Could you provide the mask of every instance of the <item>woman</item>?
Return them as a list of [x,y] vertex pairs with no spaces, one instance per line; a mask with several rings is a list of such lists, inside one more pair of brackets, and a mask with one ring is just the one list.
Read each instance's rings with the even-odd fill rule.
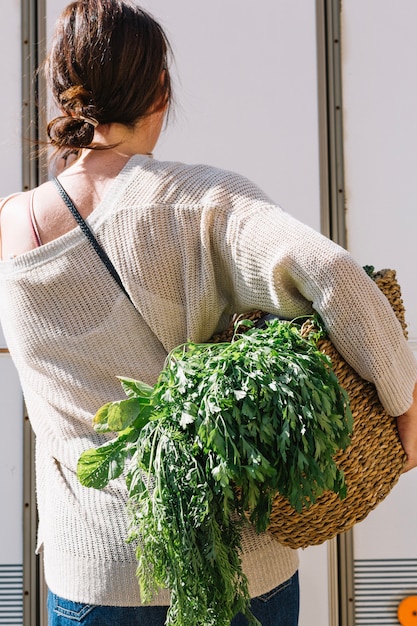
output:
[[[81,452],[104,441],[91,427],[92,416],[105,401],[124,397],[116,376],[122,374],[154,384],[169,350],[186,340],[204,341],[225,325],[231,313],[260,308],[289,319],[319,311],[338,350],[362,376],[375,383],[383,405],[397,420],[408,459],[407,469],[417,465],[417,365],[404,340],[400,326],[380,291],[344,250],[287,215],[250,182],[240,176],[210,167],[160,162],[151,157],[172,100],[168,63],[169,46],[159,24],[135,5],[123,0],[78,0],[67,7],[58,20],[45,71],[61,115],[50,122],[47,132],[60,157],[71,155],[72,163],[59,174],[59,181],[110,257],[130,298],[114,280],[76,224],[52,181],[29,192],[15,195],[2,202],[0,286],[1,320],[10,351],[17,367],[37,442],[36,462],[39,517],[39,548],[44,558],[50,626],[68,626],[76,621],[90,625],[163,625],[169,596],[163,590],[149,606],[141,606],[135,575],[134,547],[123,542],[127,534],[125,511],[126,492],[121,478],[102,491],[83,488],[76,478],[76,464]],[[243,563],[249,582],[253,611],[264,626],[296,626],[298,618],[297,554],[270,538],[247,530],[243,539]],[[242,616],[235,616],[234,626],[247,623]]]

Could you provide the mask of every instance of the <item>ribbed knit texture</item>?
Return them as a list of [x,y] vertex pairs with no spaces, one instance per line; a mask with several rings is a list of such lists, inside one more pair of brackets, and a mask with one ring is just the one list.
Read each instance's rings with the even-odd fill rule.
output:
[[[130,376],[154,384],[168,351],[185,340],[204,341],[225,325],[230,313],[260,308],[289,319],[319,311],[338,350],[361,375],[376,384],[382,402],[389,413],[398,416],[410,406],[417,375],[417,366],[387,301],[365,273],[344,250],[286,214],[250,182],[238,175],[208,167],[165,163],[139,156],[130,159],[88,221],[120,274],[138,312],[114,282],[78,228],[48,244],[0,264],[0,315],[6,339],[19,373],[31,422],[37,436],[37,487],[40,522],[39,542],[43,546],[47,584],[54,593],[74,601],[121,606],[141,604],[136,581],[134,547],[126,544],[125,487],[121,478],[102,491],[82,487],[76,479],[76,463],[82,451],[106,439],[95,433],[90,423],[96,410],[107,401],[125,397],[116,376]],[[268,537],[248,531],[244,537],[243,561],[252,596],[262,594],[290,577],[297,568],[297,554]],[[169,598],[165,591],[154,602],[166,604]]]

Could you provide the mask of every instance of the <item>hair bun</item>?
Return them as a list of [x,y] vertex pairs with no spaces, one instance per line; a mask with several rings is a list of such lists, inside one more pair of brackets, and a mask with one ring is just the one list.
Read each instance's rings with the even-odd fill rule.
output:
[[47,129],[48,136],[52,145],[58,148],[66,147],[79,149],[90,146],[93,140],[95,128],[98,123],[96,119],[83,116],[74,116],[68,115],[55,118],[49,122]]
[[67,89],[61,93],[59,98],[61,106],[64,110],[79,113],[83,110],[87,109],[91,110],[94,106],[93,94],[81,85],[76,85]]

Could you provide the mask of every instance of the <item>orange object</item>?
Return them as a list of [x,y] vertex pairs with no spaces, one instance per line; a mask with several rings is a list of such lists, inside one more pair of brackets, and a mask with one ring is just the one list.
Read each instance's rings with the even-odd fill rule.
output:
[[398,612],[397,612],[399,623],[403,626],[417,626],[417,596],[409,596],[401,601],[398,607]]

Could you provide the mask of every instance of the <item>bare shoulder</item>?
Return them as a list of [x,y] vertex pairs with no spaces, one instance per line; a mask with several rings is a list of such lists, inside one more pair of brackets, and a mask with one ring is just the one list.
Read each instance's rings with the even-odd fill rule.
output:
[[27,201],[27,197],[30,192],[16,192],[0,199],[0,209],[1,219],[7,213],[13,211],[13,207],[18,207]]
[[13,227],[21,221],[23,213],[28,210],[28,206],[30,201],[30,192],[26,191],[27,192],[20,192],[12,194],[4,198],[0,199],[0,227],[4,238],[4,236],[9,227]]
[[1,245],[1,259],[7,259],[27,251],[34,247],[32,232],[30,228],[29,206],[31,192],[27,191],[10,195],[0,201],[0,223]]

